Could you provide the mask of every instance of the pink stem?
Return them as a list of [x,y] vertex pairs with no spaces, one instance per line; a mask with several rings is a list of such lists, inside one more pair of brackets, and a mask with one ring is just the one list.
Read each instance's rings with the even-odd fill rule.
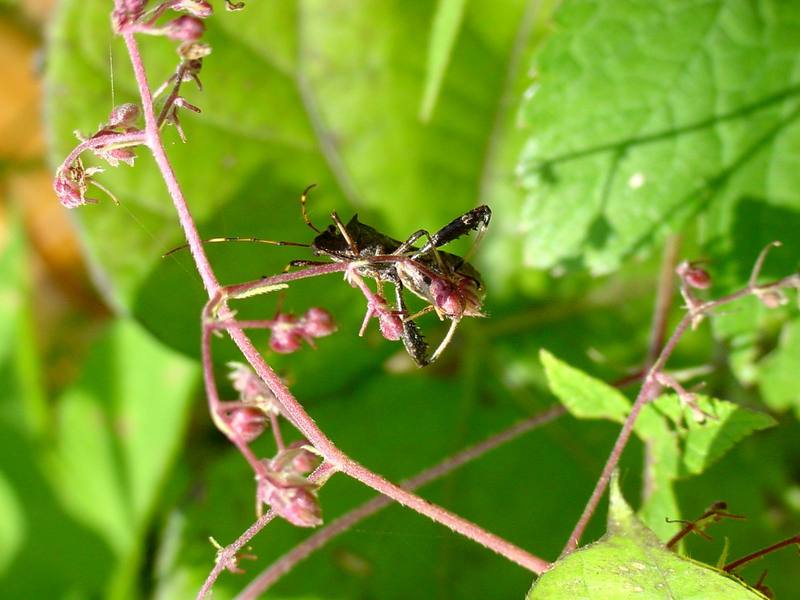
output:
[[604,493],[613,472],[631,435],[635,421],[644,405],[653,398],[659,387],[655,376],[664,366],[673,352],[678,342],[697,317],[704,315],[719,307],[759,291],[789,287],[798,287],[800,283],[800,274],[794,274],[769,284],[758,286],[751,285],[715,300],[705,302],[691,309],[682,319],[648,371],[638,395],[626,419],[593,491],[561,554],[562,557],[574,551],[578,546],[581,537]]
[[146,133],[139,131],[131,133],[113,133],[87,139],[78,144],[67,156],[57,170],[58,174],[70,167],[84,151],[96,148],[112,145],[123,145],[146,144]]
[[[214,584],[228,563],[235,558],[239,551],[270,522],[277,516],[273,510],[269,510],[252,525],[233,543],[220,552],[214,567],[207,577],[196,597],[197,600],[202,600],[209,595]],[[329,463],[323,463],[309,477],[309,481],[315,484],[320,484],[327,480],[335,471]]]
[[[343,515],[316,532],[276,561],[249,584],[236,600],[253,600],[257,598],[282,577],[289,572],[300,562],[327,544],[330,540],[346,531],[354,525],[390,505],[392,501],[386,496],[379,495]],[[513,440],[523,434],[557,418],[565,413],[565,408],[558,406],[531,417],[512,426],[508,429],[454,455],[402,482],[402,487],[410,490],[414,490],[446,475],[492,450]]]
[[[496,552],[537,574],[542,572],[549,566],[548,562],[484,530],[478,526],[399,487],[367,469],[339,450],[317,426],[273,370],[267,364],[241,329],[233,327],[227,331],[255,371],[269,387],[282,406],[282,413],[333,466],[376,490]],[[140,95],[145,122],[146,139],[167,186],[199,274],[210,297],[215,298],[221,289],[205,253],[202,242],[182,191],[166,154],[159,132],[146,73],[134,34],[127,32],[122,34],[129,54]],[[327,271],[344,270],[346,266],[335,264]],[[207,385],[213,378],[213,371],[205,377]],[[297,273],[286,273],[286,280]]]
[[126,31],[123,36],[132,65],[141,100],[145,124],[146,143],[150,149],[167,187],[199,274],[209,295],[213,296],[219,288],[219,284],[206,255],[198,232],[184,195],[167,156],[160,134],[154,110],[152,97],[147,79],[146,72],[134,34]]

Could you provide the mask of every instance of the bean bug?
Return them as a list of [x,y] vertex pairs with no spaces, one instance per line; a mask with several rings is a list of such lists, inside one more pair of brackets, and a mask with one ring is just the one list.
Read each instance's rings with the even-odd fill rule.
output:
[[[451,341],[458,323],[464,316],[484,316],[481,308],[485,292],[480,274],[465,258],[439,249],[448,243],[475,230],[480,238],[490,221],[492,212],[488,206],[482,205],[464,213],[433,233],[421,228],[401,242],[360,221],[357,213],[345,224],[334,210],[331,215],[332,223],[323,230],[318,229],[309,218],[306,209],[307,196],[314,185],[309,185],[300,197],[302,214],[305,224],[317,233],[311,243],[281,241],[244,237],[219,237],[202,240],[206,242],[224,242],[237,241],[310,248],[315,256],[325,257],[332,261],[350,263],[354,271],[360,276],[374,279],[378,286],[378,297],[383,298],[382,283],[390,283],[395,289],[395,312],[402,316],[402,333],[400,337],[408,354],[419,367],[425,366],[436,360]],[[428,345],[414,320],[427,312],[435,312],[440,320],[449,319],[451,324],[446,336],[433,353],[428,357]],[[427,303],[426,307],[414,314],[409,314],[403,292],[407,290]],[[325,264],[319,261],[304,260],[292,260],[286,268]],[[164,257],[187,246],[182,245],[168,252]],[[414,245],[420,239],[425,240],[421,248]]]

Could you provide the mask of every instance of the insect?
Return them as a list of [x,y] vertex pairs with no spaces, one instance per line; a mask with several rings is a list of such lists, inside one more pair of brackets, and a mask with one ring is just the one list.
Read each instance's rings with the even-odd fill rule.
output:
[[[321,231],[311,222],[306,210],[307,196],[314,185],[310,185],[301,196],[301,209],[304,221],[317,234],[310,244],[240,237],[224,237],[207,239],[203,242],[239,241],[265,243],[273,245],[309,247],[316,256],[324,256],[333,261],[352,263],[359,276],[373,278],[378,284],[378,296],[382,299],[382,283],[390,283],[394,286],[396,310],[402,317],[402,330],[401,339],[407,352],[418,366],[425,366],[437,359],[450,342],[461,319],[466,316],[484,316],[480,309],[486,292],[479,272],[462,257],[440,250],[440,247],[472,231],[481,235],[491,220],[491,210],[484,204],[463,214],[433,233],[420,229],[401,242],[359,221],[356,214],[345,224],[334,210],[331,216],[333,223]],[[420,316],[433,310],[441,320],[449,319],[451,324],[446,336],[433,353],[428,357],[428,345],[414,320]],[[403,293],[406,289],[427,303],[425,308],[413,315],[409,314]],[[294,260],[287,267],[326,264],[318,261]],[[421,247],[414,246],[420,238],[425,241]],[[165,256],[185,247],[185,245],[169,251]]]

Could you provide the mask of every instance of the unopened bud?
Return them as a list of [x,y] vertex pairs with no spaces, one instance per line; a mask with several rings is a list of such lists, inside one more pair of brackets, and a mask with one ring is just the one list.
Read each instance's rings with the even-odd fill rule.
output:
[[63,176],[57,176],[54,182],[54,190],[61,204],[65,207],[71,209],[85,204],[90,201],[85,198],[79,185]]
[[164,28],[164,32],[168,38],[176,41],[189,42],[195,41],[204,35],[205,27],[203,21],[196,17],[187,15],[183,15],[168,23]]
[[450,316],[461,317],[464,311],[464,307],[455,288],[443,279],[434,279],[431,283],[430,290],[435,302],[436,307],[440,309],[446,314]]
[[267,424],[267,417],[261,410],[250,407],[241,407],[233,410],[230,415],[228,423],[232,430],[238,434],[247,444],[259,437],[265,429]]
[[309,473],[317,467],[321,461],[321,457],[313,452],[304,447],[309,443],[304,440],[298,440],[289,445],[287,452],[291,453],[289,456],[291,463],[291,467],[295,472],[303,474]]
[[276,474],[270,474],[259,478],[257,489],[257,496],[259,501],[268,505],[280,516],[295,526],[304,527],[313,527],[322,524],[321,510],[316,493],[316,487],[301,476],[291,476],[287,477]]
[[138,118],[140,113],[139,106],[133,103],[126,103],[115,107],[110,113],[107,124],[110,127],[129,127],[133,125]]
[[306,334],[314,338],[327,336],[335,332],[336,328],[332,315],[324,309],[317,307],[312,307],[306,313],[304,317],[304,325],[303,329]]
[[710,274],[705,270],[690,262],[684,261],[677,266],[676,272],[689,286],[698,289],[708,289],[712,283]]
[[788,299],[785,293],[781,290],[777,288],[765,290],[756,289],[755,294],[767,308],[774,309],[784,305],[788,303]]
[[402,319],[397,315],[391,312],[382,311],[378,313],[379,323],[379,327],[382,335],[386,340],[395,341],[401,339],[403,332],[403,326]]
[[299,349],[302,341],[302,335],[297,326],[297,320],[293,315],[285,314],[281,314],[276,317],[269,342],[270,349],[278,353],[291,353]]

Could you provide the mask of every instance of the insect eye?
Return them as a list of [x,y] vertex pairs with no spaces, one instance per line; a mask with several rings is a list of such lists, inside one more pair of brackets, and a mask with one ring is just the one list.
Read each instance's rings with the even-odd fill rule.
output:
[[430,285],[432,280],[431,279],[429,276],[425,275],[423,276],[423,280],[426,285]]

